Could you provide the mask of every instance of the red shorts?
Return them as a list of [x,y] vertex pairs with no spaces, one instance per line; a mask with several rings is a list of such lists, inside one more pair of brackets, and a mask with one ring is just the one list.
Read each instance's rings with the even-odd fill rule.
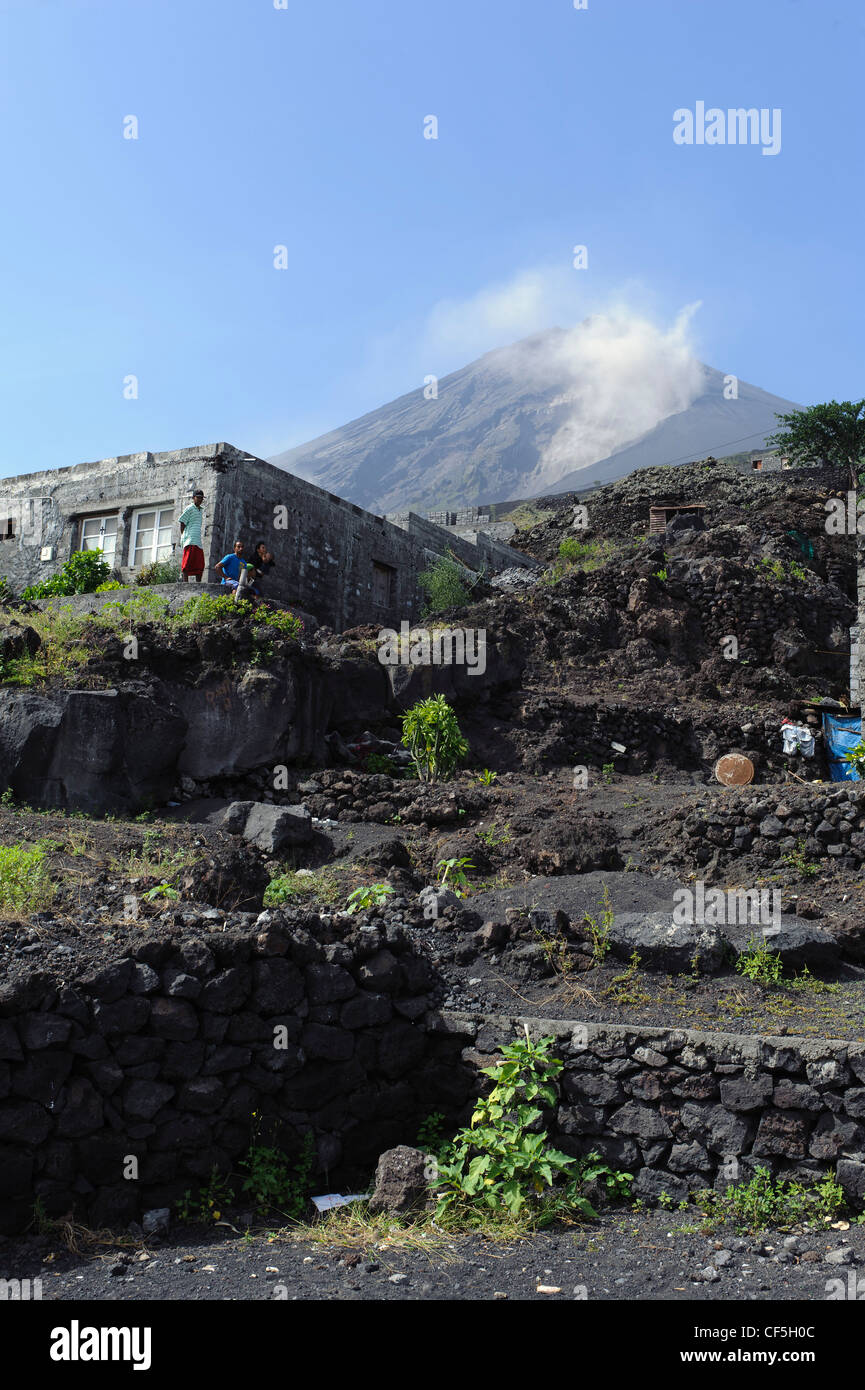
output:
[[204,552],[199,546],[189,545],[184,548],[182,557],[181,572],[190,575],[202,575],[204,568]]

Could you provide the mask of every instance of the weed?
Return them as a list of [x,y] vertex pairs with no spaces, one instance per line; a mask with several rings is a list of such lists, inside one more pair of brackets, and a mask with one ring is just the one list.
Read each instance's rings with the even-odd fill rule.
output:
[[598,920],[586,911],[583,920],[592,946],[593,964],[601,965],[610,949],[610,933],[614,918],[610,903],[610,895],[608,886],[604,883],[603,887]]
[[197,1195],[193,1197],[191,1189],[187,1189],[175,1203],[178,1219],[182,1222],[201,1222],[218,1221],[221,1217],[222,1209],[230,1204],[233,1199],[232,1187],[228,1178],[220,1173],[218,1167],[214,1164],[207,1184],[199,1188]]
[[603,764],[602,769],[602,780],[606,785],[610,785],[615,771],[615,766],[613,762]]
[[781,855],[781,862],[790,866],[802,877],[814,877],[819,871],[819,867],[805,858],[805,842],[801,839],[797,841],[796,850]]
[[478,774],[475,780],[481,785],[490,786],[497,779],[498,773],[489,769],[485,769]]
[[756,941],[752,935],[747,942],[745,950],[735,961],[735,971],[765,988],[772,988],[781,984],[783,968],[780,954],[770,952],[764,939]]
[[463,897],[469,882],[465,869],[475,869],[473,862],[467,857],[438,860],[436,868],[442,871],[439,887],[450,887],[458,897]]
[[388,883],[376,883],[357,888],[349,895],[347,909],[350,914],[373,907],[384,905],[395,890]]
[[500,831],[497,827],[497,823],[493,822],[487,829],[479,829],[477,833],[480,841],[490,848],[494,848],[510,843],[511,837],[509,821]]
[[22,844],[0,846],[0,909],[11,909],[18,912],[36,911],[52,902],[56,894],[56,886],[52,881],[46,861],[47,844],[43,841],[30,846]]
[[246,1155],[237,1165],[248,1173],[240,1190],[248,1193],[259,1215],[274,1209],[293,1221],[303,1215],[310,1194],[311,1178],[315,1161],[315,1137],[310,1129],[305,1134],[293,1163],[285,1153],[275,1147],[260,1145],[259,1116],[254,1112],[255,1125],[252,1142]]
[[799,1182],[774,1179],[767,1168],[759,1166],[749,1181],[733,1185],[722,1194],[710,1191],[699,1194],[699,1206],[709,1214],[730,1220],[742,1231],[754,1233],[769,1228],[784,1230],[797,1223],[811,1221],[832,1222],[843,1211],[845,1202],[843,1190],[830,1173],[813,1187],[807,1188]]

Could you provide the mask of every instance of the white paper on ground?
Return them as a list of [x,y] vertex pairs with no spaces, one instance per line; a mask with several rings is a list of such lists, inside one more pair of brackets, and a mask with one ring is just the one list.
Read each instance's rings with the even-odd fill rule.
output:
[[318,1211],[321,1212],[367,1198],[368,1194],[354,1194],[348,1195],[330,1194],[312,1197],[312,1201]]

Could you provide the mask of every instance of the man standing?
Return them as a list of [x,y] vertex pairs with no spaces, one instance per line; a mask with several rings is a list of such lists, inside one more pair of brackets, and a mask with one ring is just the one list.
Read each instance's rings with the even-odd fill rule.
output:
[[191,575],[200,585],[204,566],[204,554],[202,546],[202,527],[203,519],[202,508],[205,494],[198,488],[193,494],[192,504],[186,508],[179,518],[179,522],[183,549],[181,567],[181,577],[184,582],[189,582]]

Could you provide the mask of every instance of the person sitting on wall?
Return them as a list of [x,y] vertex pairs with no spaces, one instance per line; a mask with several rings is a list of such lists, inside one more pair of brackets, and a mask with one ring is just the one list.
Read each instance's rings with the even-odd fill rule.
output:
[[273,554],[268,550],[266,542],[260,540],[254,548],[253,563],[255,572],[254,577],[254,586],[253,591],[258,597],[262,596],[262,582],[270,571],[275,567],[275,560]]
[[180,530],[183,547],[181,566],[181,580],[188,583],[192,576],[197,583],[201,583],[205,562],[202,541],[203,506],[204,492],[197,488],[193,495],[192,503],[184,510],[179,519]]
[[245,544],[240,540],[236,540],[232,552],[227,554],[214,567],[215,571],[221,575],[221,584],[233,590],[237,588],[240,577],[241,571],[245,564],[242,558]]

